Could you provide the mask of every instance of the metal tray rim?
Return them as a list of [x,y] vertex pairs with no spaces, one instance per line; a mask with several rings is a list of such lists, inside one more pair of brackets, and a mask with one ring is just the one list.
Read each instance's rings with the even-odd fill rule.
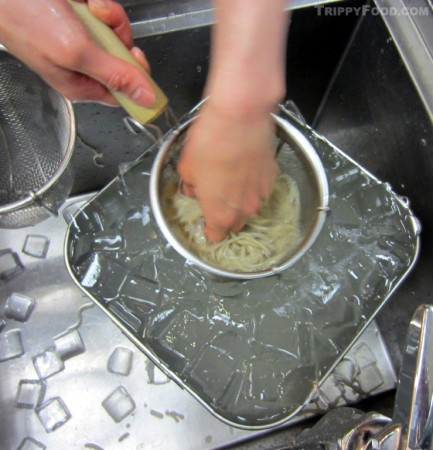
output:
[[[268,430],[282,426],[294,418],[311,400],[315,393],[315,391],[310,392],[304,403],[280,420],[262,425],[251,425],[234,422],[226,418],[217,412],[196,393],[192,388],[187,385],[174,373],[147,347],[136,338],[124,325],[117,317],[99,303],[99,300],[85,289],[76,278],[71,268],[68,257],[68,247],[70,232],[70,224],[65,235],[64,248],[64,254],[66,267],[72,279],[83,292],[103,310],[110,318],[135,345],[171,379],[188,392],[197,400],[212,414],[220,420],[230,426],[245,430],[253,431]],[[400,285],[403,283],[415,265],[418,259],[420,251],[420,234],[421,230],[420,223],[409,207],[408,201],[398,195],[392,191],[396,198],[408,211],[416,240],[414,247],[414,253],[410,264],[394,286],[382,300],[375,313],[377,313]],[[388,184],[381,181],[340,149],[334,145],[325,138],[317,133],[308,125],[304,125],[307,132],[311,134],[313,138],[321,140],[331,147],[341,155],[352,163],[364,173],[377,182],[381,184]],[[371,323],[374,319],[376,315],[372,315],[364,324],[356,335],[351,344],[339,355],[318,383],[317,388],[321,386],[338,364],[344,357],[357,339]],[[87,202],[74,214],[73,219],[97,197],[115,183],[118,177],[116,177]],[[133,165],[141,161],[142,157],[152,152],[155,148],[150,148],[132,163]],[[173,134],[178,132],[176,127],[167,134],[167,138]]]

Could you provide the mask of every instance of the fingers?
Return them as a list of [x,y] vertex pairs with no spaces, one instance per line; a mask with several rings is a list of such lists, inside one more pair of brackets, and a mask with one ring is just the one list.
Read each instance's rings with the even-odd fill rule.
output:
[[215,211],[211,211],[209,215],[204,212],[205,224],[205,234],[209,242],[216,243],[222,241],[231,232],[237,233],[244,227],[247,221],[247,218],[241,211],[228,208],[226,204],[225,207]]
[[184,185],[183,191],[186,195],[196,197],[201,206],[205,222],[205,234],[210,242],[220,242],[231,232],[237,233],[242,230],[248,220],[260,211],[262,201],[270,197],[278,170],[272,143],[273,129],[269,113],[265,111],[254,119],[227,120],[226,115],[208,103],[189,131],[180,158],[177,169]]
[[267,200],[271,197],[273,190],[275,181],[280,172],[278,164],[276,159],[272,159],[272,164],[271,162],[270,167],[268,170],[268,175],[260,180],[262,184],[261,187],[261,200],[263,201]]
[[198,200],[201,202],[205,223],[205,234],[209,241],[215,243],[224,239],[230,232],[237,233],[241,231],[249,219],[260,212],[261,202],[258,196],[251,192],[239,197],[239,201],[236,201],[232,198],[222,198],[215,194],[215,190],[207,195],[198,196]]
[[121,93],[125,95],[138,104],[147,107],[152,107],[155,101],[155,93],[152,86],[147,78],[140,69],[120,59],[109,54],[95,44],[83,55],[81,68],[76,70],[95,79],[104,85],[108,90]]
[[218,210],[204,211],[205,225],[205,235],[210,242],[216,243],[222,241],[230,232],[237,233],[241,231],[245,226],[249,219],[259,213],[260,209],[259,203],[257,203],[258,206],[252,206],[248,209],[234,208],[232,206],[225,204]]
[[[155,100],[155,93],[143,70],[111,55],[104,51],[92,39],[70,5],[62,0],[44,0],[29,2],[25,0],[15,0],[7,7],[0,2],[0,38],[13,54],[36,72],[55,89],[72,101],[96,101],[111,105],[119,105],[109,90],[121,92],[137,103],[146,107],[152,106]],[[138,48],[133,47],[131,31],[127,15],[119,4],[110,0],[88,0],[89,8],[101,20],[111,26],[135,58],[145,70],[149,71],[149,65],[143,53]],[[15,33],[18,28],[29,31],[25,33]]]
[[88,2],[89,8],[94,15],[113,29],[113,30],[129,50],[134,57],[145,70],[150,74],[150,66],[142,50],[138,47],[134,47],[132,33],[130,23],[127,15],[123,7],[119,3],[108,0],[89,0]]
[[149,63],[143,51],[138,47],[134,47],[129,51],[132,55],[146,71],[150,74],[151,72],[151,68]]
[[[197,198],[201,205],[205,223],[205,235],[210,242],[216,243],[222,241],[230,232],[237,233],[243,229],[248,220],[260,212],[262,201],[267,199],[272,195],[274,181],[278,173],[278,167],[277,163],[269,169],[268,175],[262,179],[256,184],[247,182],[230,184],[229,189],[223,192],[223,187],[228,185],[234,179],[233,174],[224,173],[227,178],[223,180],[213,179],[212,183],[206,183],[208,177],[195,176],[185,159],[182,158],[177,168],[182,180],[182,190],[183,194],[193,198]],[[218,181],[223,184],[218,186]]]
[[108,90],[99,82],[85,75],[60,68],[54,68],[56,69],[45,74],[45,80],[55,89],[65,97],[73,101],[93,101],[110,106],[118,106],[118,103]]
[[218,228],[214,226],[211,226],[205,225],[205,235],[207,239],[210,243],[216,243],[220,242],[226,238],[229,232],[230,231],[222,228]]
[[101,20],[113,29],[129,50],[133,47],[133,42],[131,28],[129,20],[125,11],[119,3],[108,0],[88,0],[88,5],[92,13]]
[[216,243],[222,241],[231,231],[235,233],[241,231],[248,219],[259,211],[260,207],[260,201],[254,202],[254,198],[252,205],[249,209],[244,209],[232,198],[221,197],[216,186],[209,186],[199,191],[196,190],[194,174],[190,172],[190,166],[182,158],[178,166],[178,172],[181,178],[181,190],[184,195],[193,198],[197,198],[201,205],[205,223],[205,234],[209,242]]
[[[137,69],[126,63],[122,62],[122,67],[119,66],[119,60],[114,57],[110,58],[105,54],[95,49],[93,53],[97,53],[99,56],[92,55],[91,66],[88,75],[98,80],[109,90],[122,93],[140,105],[148,107],[152,106],[155,100],[155,96],[151,85],[143,74]],[[92,13],[102,21],[112,28],[113,30],[129,50],[132,55],[145,70],[150,74],[150,66],[144,54],[140,48],[133,46],[133,42],[131,28],[129,20],[125,11],[119,3],[108,0],[88,0],[88,4]],[[116,100],[108,93],[104,93],[103,98],[111,104],[117,104]],[[101,94],[99,91],[96,96],[101,99]],[[90,99],[94,100],[95,95],[91,95]]]

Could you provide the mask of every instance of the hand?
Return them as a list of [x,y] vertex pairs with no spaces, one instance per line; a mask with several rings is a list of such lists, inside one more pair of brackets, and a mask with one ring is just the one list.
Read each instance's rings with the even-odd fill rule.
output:
[[262,201],[271,195],[278,168],[274,154],[273,141],[275,132],[271,113],[284,95],[285,87],[285,46],[288,15],[283,12],[288,0],[254,0],[214,0],[216,11],[216,24],[213,31],[210,69],[206,85],[206,94],[209,98],[190,130],[179,163],[178,170],[183,182],[184,194],[197,198],[201,204],[206,224],[205,231],[207,238],[213,242],[221,241],[231,231],[236,233],[243,228],[248,219],[259,212]]
[[[67,98],[77,101],[90,100],[112,105],[118,105],[108,89],[121,92],[139,104],[145,106],[151,106],[155,100],[154,92],[147,79],[139,69],[105,52],[93,41],[68,3],[64,0],[0,0],[0,41],[13,54],[41,76],[49,84]],[[149,71],[149,65],[140,49],[133,47],[132,36],[129,22],[123,7],[112,0],[89,0],[88,4],[93,14],[110,26],[144,68]]]
[[210,98],[189,131],[186,143],[182,153],[178,168],[183,184],[183,190],[186,195],[195,197],[200,201],[205,219],[205,233],[210,242],[218,242],[225,238],[230,231],[237,232],[243,228],[248,219],[260,211],[261,203],[271,195],[278,168],[275,157],[273,144],[274,126],[269,111],[246,117],[226,113],[213,104]]

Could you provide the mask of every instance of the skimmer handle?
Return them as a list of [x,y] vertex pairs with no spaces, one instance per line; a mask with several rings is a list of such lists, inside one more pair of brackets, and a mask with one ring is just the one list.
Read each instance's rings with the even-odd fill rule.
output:
[[111,28],[94,16],[91,12],[86,3],[80,3],[72,0],[68,0],[73,9],[94,40],[105,50],[111,54],[124,60],[138,67],[145,75],[155,90],[156,96],[155,104],[150,108],[146,108],[138,105],[121,93],[111,91],[112,94],[125,110],[132,117],[142,124],[148,123],[156,119],[165,109],[168,103],[168,99],[146,71],[140,65],[134,58],[126,47]]

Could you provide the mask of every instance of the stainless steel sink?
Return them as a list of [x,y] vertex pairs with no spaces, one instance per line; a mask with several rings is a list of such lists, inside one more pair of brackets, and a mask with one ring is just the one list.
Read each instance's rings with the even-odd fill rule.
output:
[[[293,100],[311,126],[380,179],[389,182],[397,193],[408,197],[412,208],[422,225],[420,258],[415,268],[402,286],[397,290],[378,314],[377,322],[397,374],[401,365],[405,339],[410,320],[418,305],[432,302],[433,244],[433,117],[419,64],[429,58],[419,52],[417,60],[408,57],[408,43],[400,40],[399,27],[402,22],[396,19],[370,13],[373,5],[359,0],[329,4],[354,8],[369,4],[370,10],[366,14],[340,13],[331,9],[326,15],[322,3],[316,5],[294,0],[294,9],[288,42],[287,67],[287,97]],[[136,43],[145,51],[152,66],[153,75],[168,96],[174,113],[179,116],[189,111],[201,98],[209,63],[210,24],[213,20],[209,1],[172,2],[167,0],[124,0],[124,4],[132,20]],[[123,124],[123,110],[91,104],[74,105],[77,118],[78,137],[73,162],[76,174],[73,196],[99,190],[116,176],[120,164],[134,160],[152,144],[152,139],[143,135],[134,135]],[[247,439],[251,440],[231,447],[242,449],[274,448],[295,445],[296,437],[309,423],[304,422],[266,435],[234,434],[225,429],[222,444]],[[375,410],[391,417],[394,406],[393,382],[387,385],[388,392],[367,399],[357,406],[367,411]],[[164,130],[170,128],[163,117],[157,124]],[[203,442],[204,448],[212,447],[212,441]],[[182,422],[183,418],[173,416],[172,421]],[[13,238],[3,234],[3,243]],[[187,438],[181,443],[188,449]],[[416,41],[411,41],[411,48],[416,48]],[[90,312],[88,320],[92,320],[94,312]],[[390,380],[394,380],[391,369]]]
[[[432,285],[433,261],[430,255],[433,248],[433,152],[433,128],[429,106],[419,87],[420,67],[407,58],[397,25],[402,25],[396,17],[370,14],[375,5],[361,1],[350,1],[343,4],[352,8],[368,5],[365,15],[352,13],[346,14],[330,9],[326,15],[322,5],[296,9],[293,14],[288,43],[287,62],[287,97],[293,100],[311,125],[380,179],[390,182],[396,192],[409,198],[413,209],[423,227],[420,259],[413,273],[387,303],[377,318],[397,371],[400,367],[406,331],[413,313],[419,304],[432,302]],[[134,23],[133,28],[138,45],[144,49],[151,63],[154,77],[169,96],[172,108],[177,115],[182,115],[199,101],[208,71],[210,30],[207,24],[213,22],[209,2],[185,2],[195,7],[196,16],[178,10],[169,2],[124,1],[125,6]],[[105,167],[96,167],[89,161],[96,153],[79,142],[75,159],[78,170],[75,193],[98,189],[115,175],[120,162],[138,155],[151,143],[143,137],[129,135],[122,123],[123,111],[107,109],[96,105],[77,105],[78,131],[83,140],[103,154],[95,160]],[[365,404],[365,408],[392,414],[393,398],[392,394]],[[144,15],[145,10],[155,11],[155,18]],[[428,64],[428,56],[418,55],[420,61]],[[174,11],[164,19],[166,11]]]
[[[411,205],[423,228],[421,258],[410,279],[395,295],[379,318],[396,364],[400,362],[406,327],[417,304],[431,302],[431,252],[433,244],[433,189],[431,179],[433,171],[433,138],[432,113],[417,82],[424,71],[406,56],[399,31],[396,24],[402,25],[396,17],[371,14],[375,5],[360,0],[331,4],[353,8],[351,13],[337,13],[337,8],[325,10],[325,3],[297,9],[293,13],[288,42],[287,63],[287,97],[294,101],[310,125],[383,181],[390,182],[396,192],[410,199]],[[137,44],[144,49],[151,63],[154,77],[168,95],[173,111],[179,116],[185,113],[200,100],[208,69],[210,30],[206,25],[213,21],[209,1],[185,1],[184,9],[175,2],[164,1],[124,0],[124,4],[132,20]],[[151,141],[142,135],[131,135],[122,122],[124,114],[120,109],[107,108],[97,105],[76,105],[79,138],[74,160],[77,172],[74,194],[99,189],[116,175],[121,162],[134,159],[150,145]],[[428,68],[432,60],[418,51],[418,59]],[[365,14],[352,12],[366,4]],[[162,119],[159,124],[165,130],[169,127]],[[294,2],[295,7],[302,6],[302,2]],[[416,53],[416,42],[412,41],[412,47]],[[424,22],[430,17],[421,17]]]

